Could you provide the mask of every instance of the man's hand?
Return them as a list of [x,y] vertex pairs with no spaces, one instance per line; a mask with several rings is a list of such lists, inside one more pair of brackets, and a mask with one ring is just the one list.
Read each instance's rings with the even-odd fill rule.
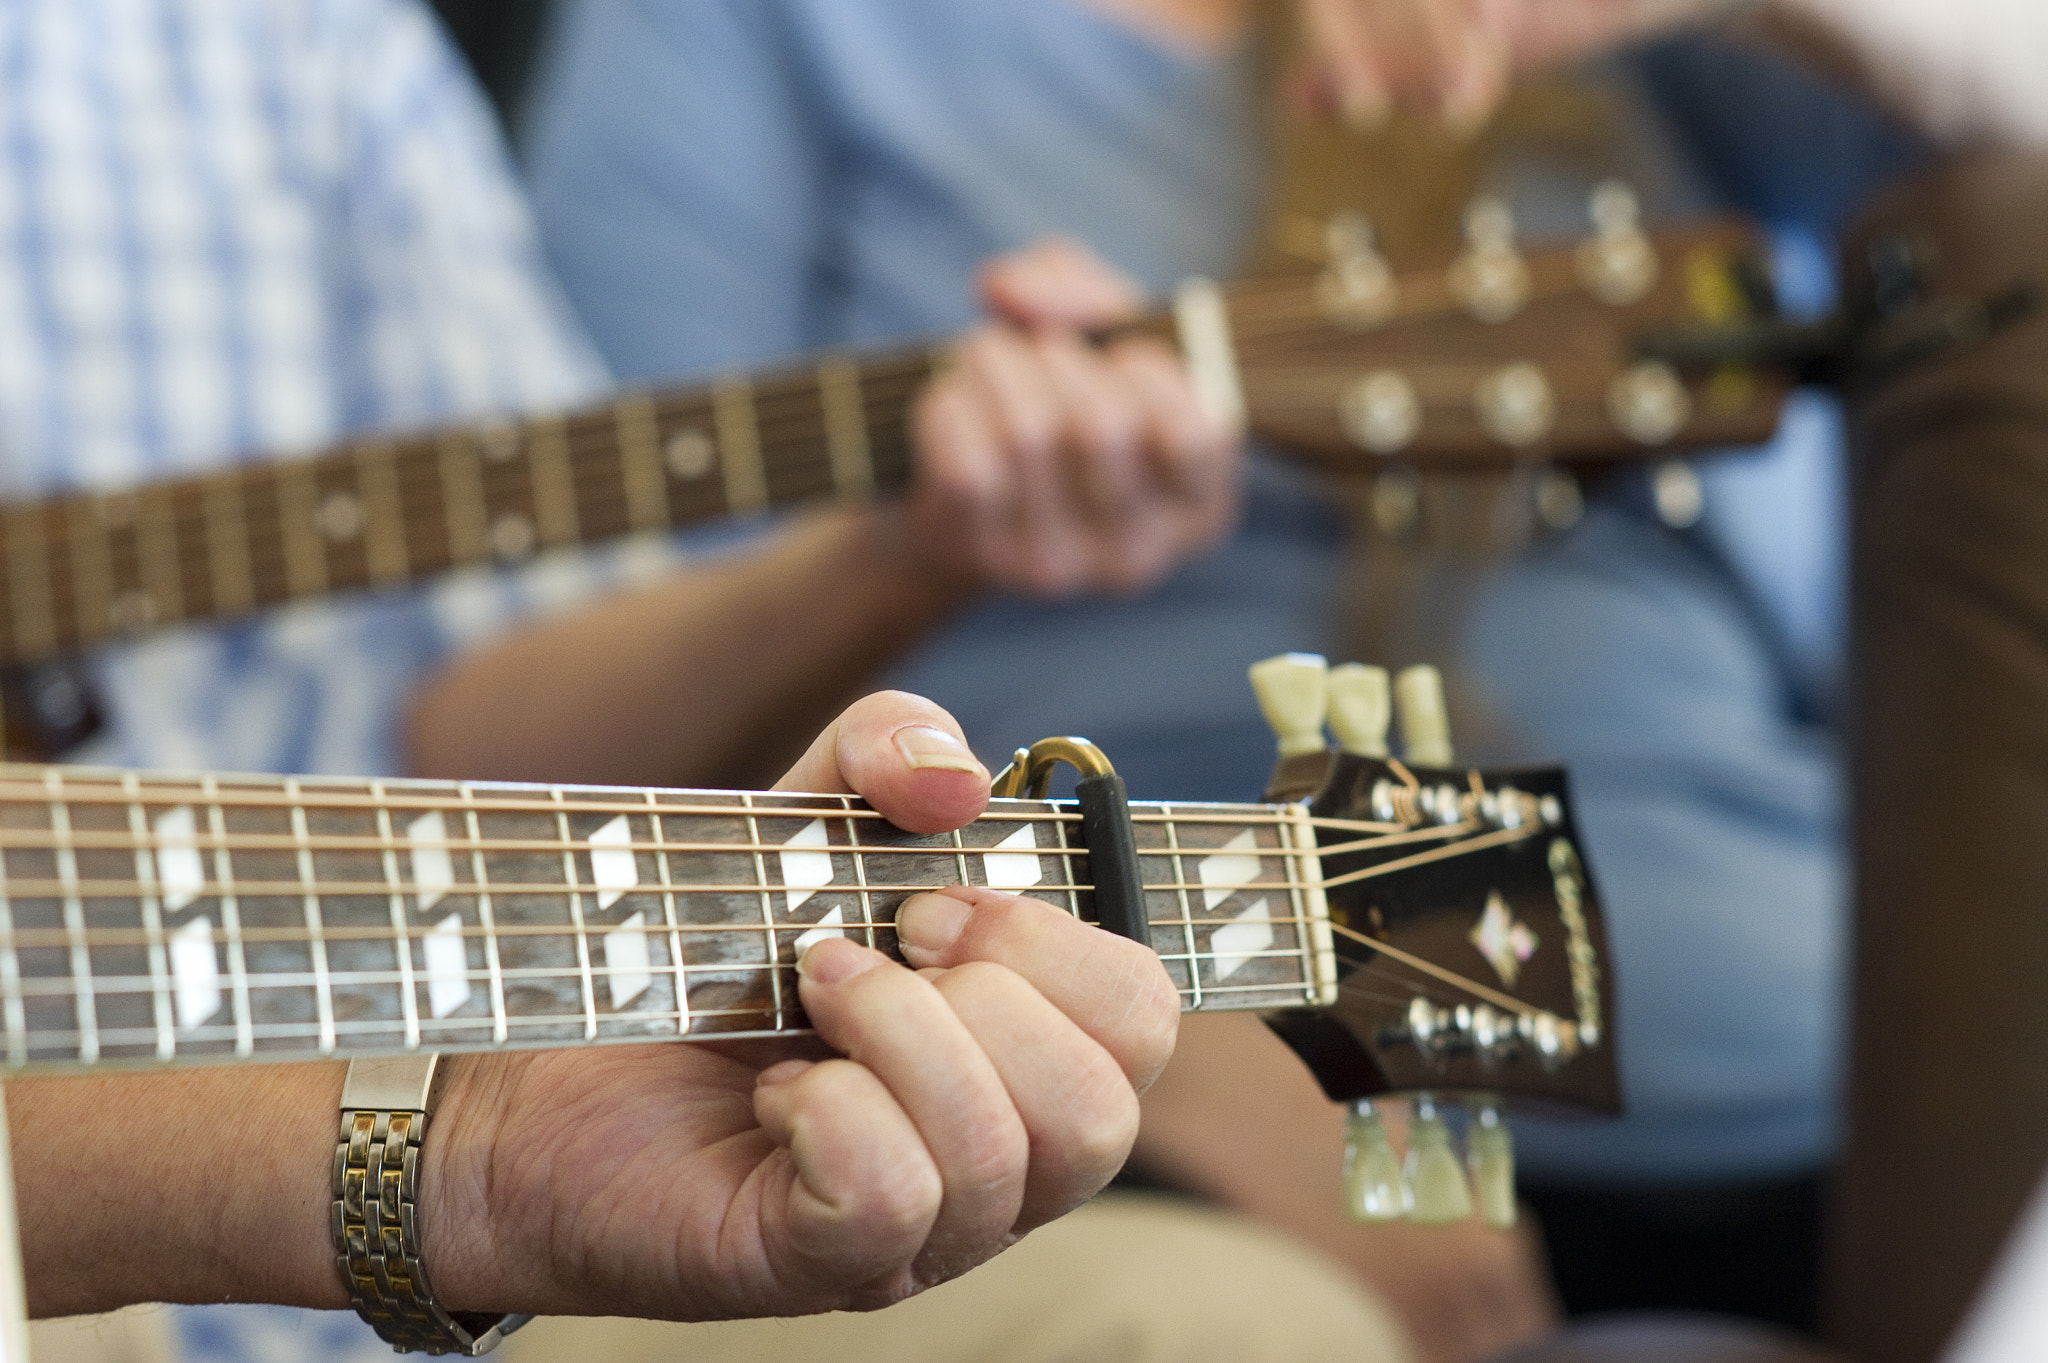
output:
[[[909,899],[897,919],[912,970],[842,938],[815,945],[800,963],[802,1004],[833,1056],[816,1044],[689,1044],[450,1059],[423,1176],[425,1251],[431,1280],[451,1308],[701,1319],[881,1306],[963,1272],[1096,1192],[1122,1164],[1138,1127],[1137,1097],[1168,1059],[1178,1018],[1177,997],[1155,956],[1038,901],[981,890],[956,890]],[[990,781],[943,710],[916,697],[887,692],[856,703],[812,747],[783,788],[860,793],[907,830],[957,828],[984,807]]]
[[917,480],[894,531],[942,571],[975,583],[1049,597],[1089,590],[1125,592],[1145,588],[1227,531],[1237,508],[1240,432],[1220,429],[1204,415],[1179,359],[1157,340],[1123,339],[1098,348],[1083,333],[1135,316],[1142,301],[1133,286],[1075,244],[1051,240],[991,264],[982,275],[983,296],[997,317],[957,342],[953,364],[921,394],[914,417],[918,448]]
[[1372,124],[1397,107],[1441,119],[1454,127],[1474,127],[1490,115],[1519,74],[1593,53],[1643,35],[1731,8],[1729,0],[1297,0],[1308,51],[1294,87],[1312,111],[1338,113],[1353,123]]

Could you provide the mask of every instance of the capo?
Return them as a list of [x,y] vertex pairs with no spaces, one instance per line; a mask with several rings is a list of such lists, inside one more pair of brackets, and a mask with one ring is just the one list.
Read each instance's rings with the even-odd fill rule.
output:
[[1063,761],[1081,773],[1076,789],[1083,845],[1088,854],[1098,927],[1151,947],[1126,785],[1101,749],[1082,737],[1053,737],[1015,751],[1012,762],[993,779],[992,794],[1005,798],[1045,799],[1054,768]]

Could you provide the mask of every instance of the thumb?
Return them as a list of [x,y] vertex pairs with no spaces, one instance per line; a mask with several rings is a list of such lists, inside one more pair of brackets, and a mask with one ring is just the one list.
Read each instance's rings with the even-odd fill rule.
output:
[[982,812],[989,797],[991,775],[975,758],[954,718],[932,701],[904,692],[886,690],[856,701],[831,724],[776,786],[777,790],[859,794],[894,824],[912,833],[944,832],[964,826]]

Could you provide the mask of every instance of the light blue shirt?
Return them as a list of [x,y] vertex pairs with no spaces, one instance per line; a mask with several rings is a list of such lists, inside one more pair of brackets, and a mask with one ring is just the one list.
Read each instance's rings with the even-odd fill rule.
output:
[[[1254,219],[1258,151],[1242,64],[1171,52],[1068,0],[999,4],[963,0],[573,0],[543,70],[527,148],[537,215],[552,260],[611,365],[633,377],[692,372],[820,345],[947,330],[974,316],[973,272],[984,257],[1053,231],[1077,236],[1157,292],[1186,272],[1226,272]],[[1612,918],[1632,1115],[1620,1124],[1525,1128],[1525,1164],[1549,1175],[1607,1178],[1740,1178],[1813,1168],[1831,1144],[1841,877],[1834,758],[1825,733],[1796,718],[1777,612],[1798,627],[1819,675],[1839,628],[1800,574],[1832,551],[1773,530],[1707,555],[1652,523],[1597,509],[1582,529],[1505,575],[1480,606],[1463,660],[1533,751],[1572,762],[1589,848]],[[1273,752],[1244,682],[1245,663],[1280,650],[1325,647],[1339,533],[1306,488],[1259,467],[1245,529],[1142,600],[988,604],[919,652],[895,679],[950,706],[988,757],[1057,731],[1096,738],[1142,796],[1243,799],[1256,791]],[[1780,450],[1709,476],[1709,524],[1739,539],[1792,483],[1826,476],[1797,430]]]

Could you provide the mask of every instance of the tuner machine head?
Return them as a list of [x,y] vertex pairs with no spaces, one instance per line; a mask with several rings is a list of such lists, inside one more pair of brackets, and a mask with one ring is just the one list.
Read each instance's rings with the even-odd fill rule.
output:
[[1285,759],[1325,750],[1324,725],[1329,705],[1330,669],[1322,655],[1289,653],[1254,663],[1249,670],[1250,680],[1262,712],[1276,736],[1280,758]]

